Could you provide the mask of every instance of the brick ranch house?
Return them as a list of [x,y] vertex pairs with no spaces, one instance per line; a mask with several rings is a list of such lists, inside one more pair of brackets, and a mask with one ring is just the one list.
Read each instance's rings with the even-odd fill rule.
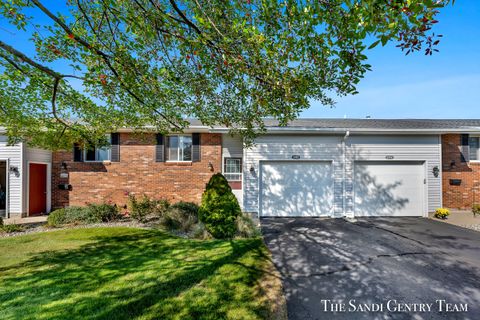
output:
[[388,120],[366,119],[300,119],[290,123],[288,127],[279,127],[274,121],[266,120],[267,132],[256,139],[253,146],[245,149],[240,138],[230,136],[226,128],[204,126],[197,121],[191,121],[190,127],[181,134],[164,135],[149,133],[138,135],[127,128],[111,134],[111,147],[97,150],[83,150],[73,145],[71,150],[55,152],[32,148],[23,143],[8,146],[6,137],[0,134],[0,216],[8,217],[33,215],[49,212],[56,208],[108,201],[124,206],[130,194],[168,199],[173,202],[181,200],[199,202],[206,183],[214,172],[222,172],[228,179],[244,211],[264,216],[425,216],[438,207],[469,209],[473,203],[480,203],[480,120]]

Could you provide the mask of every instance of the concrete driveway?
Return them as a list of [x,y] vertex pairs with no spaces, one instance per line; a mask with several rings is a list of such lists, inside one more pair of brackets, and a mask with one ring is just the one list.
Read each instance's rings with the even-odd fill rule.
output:
[[267,218],[261,220],[265,241],[273,256],[274,262],[282,277],[287,303],[289,319],[438,319],[480,319],[480,233],[428,219],[427,218],[363,218],[354,223],[341,219],[291,218]]

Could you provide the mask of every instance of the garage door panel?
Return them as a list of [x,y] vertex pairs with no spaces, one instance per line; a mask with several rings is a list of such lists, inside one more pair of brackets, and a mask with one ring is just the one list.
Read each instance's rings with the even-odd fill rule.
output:
[[355,216],[422,216],[424,209],[424,174],[423,163],[419,162],[360,162],[355,164],[354,172],[355,180]]
[[326,216],[330,214],[333,206],[333,190],[332,167],[330,162],[267,162],[262,164],[261,175],[261,216]]

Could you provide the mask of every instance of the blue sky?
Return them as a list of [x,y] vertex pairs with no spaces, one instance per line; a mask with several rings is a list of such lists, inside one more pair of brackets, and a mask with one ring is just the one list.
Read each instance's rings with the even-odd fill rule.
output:
[[438,17],[439,22],[433,32],[444,35],[438,47],[440,51],[432,56],[425,56],[421,51],[407,56],[392,43],[385,47],[378,46],[372,50],[367,51],[372,69],[358,86],[358,95],[337,98],[337,106],[332,109],[313,101],[310,109],[302,113],[301,117],[354,118],[364,118],[368,116],[375,118],[480,118],[480,0],[457,0],[454,5],[442,10]]
[[[367,50],[368,63],[372,65],[372,71],[368,73],[358,87],[359,95],[336,98],[337,103],[334,108],[325,107],[313,100],[310,108],[302,113],[300,117],[317,118],[364,118],[368,116],[375,118],[480,118],[480,0],[457,0],[455,4],[443,9],[438,16],[439,23],[435,27],[434,33],[444,35],[438,47],[440,51],[432,56],[425,56],[421,51],[407,56],[392,43],[384,47],[378,46],[372,50]],[[17,47],[27,53],[33,49],[26,35],[6,25],[0,20],[0,37],[8,43],[15,43]],[[56,10],[65,11],[64,6],[57,6]]]

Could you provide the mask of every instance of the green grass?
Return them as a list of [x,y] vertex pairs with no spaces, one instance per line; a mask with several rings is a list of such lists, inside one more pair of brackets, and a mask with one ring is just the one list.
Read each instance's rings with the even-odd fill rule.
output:
[[261,319],[270,317],[268,308],[269,302],[259,285],[266,270],[271,266],[267,251],[261,239],[245,239],[229,241],[199,241],[176,238],[159,231],[130,228],[87,228],[55,231],[9,238],[0,240],[0,319],[202,319]]

